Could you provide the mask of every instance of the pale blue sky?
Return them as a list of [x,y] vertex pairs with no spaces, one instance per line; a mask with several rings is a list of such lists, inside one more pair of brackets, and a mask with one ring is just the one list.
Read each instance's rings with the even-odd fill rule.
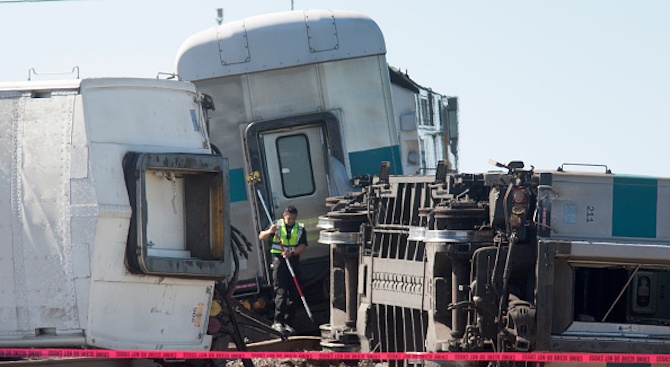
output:
[[[440,93],[460,97],[461,172],[479,172],[493,169],[486,161],[491,158],[501,161],[522,160],[540,169],[554,169],[564,162],[605,163],[616,173],[670,176],[670,163],[665,161],[670,152],[668,101],[670,97],[670,1],[656,0],[641,1],[597,0],[460,1],[440,0],[294,0],[295,9],[320,8],[352,10],[364,13],[377,21],[385,35],[389,63],[404,70],[417,82]],[[25,80],[32,66],[39,72],[70,70],[75,64],[80,67],[81,77],[118,76],[155,77],[158,71],[173,72],[174,57],[182,41],[192,34],[215,25],[215,8],[223,6],[228,21],[259,14],[291,9],[291,0],[246,0],[230,1],[202,0],[102,0],[30,3],[4,3],[0,0],[0,81]]]

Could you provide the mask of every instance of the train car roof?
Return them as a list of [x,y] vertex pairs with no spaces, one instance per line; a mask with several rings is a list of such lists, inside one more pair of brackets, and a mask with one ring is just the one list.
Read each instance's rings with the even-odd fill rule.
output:
[[50,90],[57,89],[61,90],[66,89],[78,89],[82,80],[80,79],[67,79],[63,80],[52,80],[34,81],[32,80],[28,81],[0,82],[0,91],[15,91],[38,90]]
[[36,80],[9,82],[0,82],[0,92],[19,92],[30,91],[53,90],[77,90],[81,88],[96,87],[140,87],[178,89],[183,89],[190,90],[195,92],[195,86],[191,83],[173,80],[148,78],[114,77],[109,78],[96,78],[74,79],[46,80]]
[[176,59],[176,70],[181,78],[187,80],[199,80],[309,64],[321,62],[384,54],[386,50],[382,32],[376,23],[367,16],[350,11],[334,10],[299,10],[255,16],[222,24],[193,35],[183,42]]

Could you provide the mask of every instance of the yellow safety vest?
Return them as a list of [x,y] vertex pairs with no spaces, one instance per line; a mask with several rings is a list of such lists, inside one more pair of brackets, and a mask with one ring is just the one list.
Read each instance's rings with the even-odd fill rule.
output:
[[277,220],[277,228],[275,234],[273,238],[273,243],[270,252],[273,254],[282,254],[282,245],[287,251],[292,251],[298,244],[298,239],[302,236],[304,229],[304,224],[302,223],[296,222],[292,228],[290,238],[288,238],[287,228],[285,224],[283,219]]

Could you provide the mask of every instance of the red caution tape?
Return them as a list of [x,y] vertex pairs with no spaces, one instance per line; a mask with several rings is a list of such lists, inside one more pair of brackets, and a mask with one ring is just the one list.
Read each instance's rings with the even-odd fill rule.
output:
[[420,360],[443,361],[498,361],[521,362],[552,362],[653,364],[670,363],[670,354],[621,354],[599,353],[567,353],[533,352],[506,352],[502,353],[480,352],[448,352],[432,353],[410,352],[389,352],[373,353],[351,352],[253,352],[231,351],[194,351],[118,350],[86,349],[41,349],[5,348],[0,350],[0,357],[5,358],[57,359],[64,358],[138,359],[253,359],[257,358],[268,359],[342,360]]

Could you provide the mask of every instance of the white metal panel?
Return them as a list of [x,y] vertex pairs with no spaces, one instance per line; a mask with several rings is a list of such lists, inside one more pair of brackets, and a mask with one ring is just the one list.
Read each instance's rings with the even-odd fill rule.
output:
[[317,10],[305,10],[304,12],[309,48],[311,52],[330,51],[335,50],[339,48],[338,30],[336,24],[335,15],[332,10],[327,11]]
[[[94,346],[118,349],[130,348],[169,349],[208,349],[210,341],[205,335],[207,322],[202,320],[196,326],[192,322],[193,309],[201,304],[208,311],[211,294],[206,292],[214,285],[211,281],[135,275],[129,273],[124,264],[126,244],[131,213],[121,163],[125,154],[130,151],[155,152],[184,152],[209,153],[208,144],[201,115],[194,122],[190,110],[198,110],[193,85],[168,81],[148,81],[102,80],[112,85],[103,85],[99,82],[89,86],[82,82],[85,114],[88,122],[90,171],[96,190],[98,216],[94,242],[91,248],[91,281],[87,342]],[[172,213],[172,185],[164,187],[170,194],[163,209]],[[150,212],[154,221],[161,210]],[[105,105],[109,99],[114,100],[114,106]],[[151,198],[152,205],[163,201]],[[112,107],[127,109],[131,111],[119,111]],[[162,225],[175,224],[173,220]]]
[[72,118],[75,95],[59,95],[48,98],[26,98],[24,109],[17,126],[16,189],[14,196],[16,203],[14,241],[21,249],[15,256],[15,262],[23,262],[23,273],[14,276],[23,276],[26,294],[25,303],[16,306],[27,311],[26,320],[19,319],[18,330],[29,334],[40,328],[54,328],[61,333],[67,333],[80,328],[73,281],[69,215],[70,187],[69,183],[70,143]]
[[89,174],[88,138],[83,110],[82,98],[76,98],[74,106],[72,131],[70,177],[70,208],[71,212],[70,225],[72,249],[72,259],[74,284],[77,297],[77,304],[78,316],[83,329],[87,323],[88,315],[91,268],[91,253],[90,246],[94,244],[95,234],[94,229],[97,223],[98,209],[95,186]]
[[[147,216],[152,219],[147,223],[147,240],[150,247],[148,251],[156,256],[179,257],[190,257],[190,252],[186,251],[185,236],[184,203],[184,179],[176,177],[168,172],[153,170],[146,175],[147,209]],[[161,255],[157,255],[159,250]]]
[[613,175],[585,174],[573,174],[553,173],[551,186],[554,193],[551,203],[551,236],[558,238],[611,238],[612,228]]
[[648,244],[640,247],[639,243],[584,241],[572,241],[570,248],[570,256],[571,260],[594,260],[600,262],[604,260],[621,263],[631,263],[660,264],[667,265],[670,254],[670,247],[664,244]]
[[208,95],[213,98],[216,109],[209,112],[210,126],[210,141],[222,151],[224,157],[229,158],[230,169],[244,167],[242,139],[246,123],[254,120],[250,93],[246,76],[233,76],[233,77],[199,81],[196,85],[199,91]]
[[[70,175],[72,180],[88,178],[88,165],[89,161],[88,156],[88,138],[85,123],[83,108],[82,98],[77,98],[74,105],[72,130]],[[80,194],[80,190],[73,190],[75,196]]]
[[162,284],[149,285],[140,283],[97,282],[95,296],[92,300],[90,314],[90,322],[92,326],[86,337],[89,344],[104,348],[121,349],[208,349],[210,340],[206,335],[213,283],[200,281],[175,283],[168,280]]
[[226,65],[247,62],[250,60],[248,38],[244,20],[230,22],[226,27],[218,27],[216,28],[221,64]]
[[[334,10],[301,10],[256,16],[223,24],[196,34],[185,41],[178,52],[176,64],[177,73],[185,80],[198,80],[280,68],[284,68],[312,63],[382,54],[386,52],[383,36],[376,23],[364,15],[348,11]],[[231,49],[222,50],[218,48],[228,45]],[[223,60],[219,57],[219,52],[225,56]]]
[[309,65],[295,68],[275,70],[249,75],[249,91],[253,102],[254,120],[266,119],[318,111],[323,110],[323,102],[316,65]]
[[30,94],[32,92],[39,91],[64,90],[77,91],[82,80],[78,79],[70,79],[68,80],[54,80],[32,81],[4,82],[0,82],[0,90],[4,93],[13,91],[20,93],[26,93]]
[[343,117],[342,126],[344,133],[343,140],[346,144],[346,152],[352,152],[387,147],[399,144],[393,115],[388,68],[384,56],[374,56],[363,58],[344,60],[323,64],[323,93],[327,110],[336,109],[341,109]]
[[86,120],[89,124],[89,141],[133,145],[165,146],[180,148],[183,152],[208,149],[207,139],[202,118],[195,102],[184,100],[184,96],[195,97],[195,91],[193,85],[165,80],[152,80],[151,85],[147,86],[147,81],[140,79],[96,79],[82,81],[81,87],[84,103],[84,112]]
[[17,305],[19,298],[25,299],[25,291],[17,287],[16,281],[23,281],[19,278],[14,278],[18,271],[22,277],[23,262],[15,265],[14,260],[14,253],[23,250],[11,241],[13,234],[13,222],[15,218],[12,203],[12,188],[13,184],[12,173],[15,168],[14,155],[14,123],[17,116],[18,100],[14,98],[0,98],[0,146],[4,148],[0,150],[0,237],[4,239],[0,245],[0,333],[3,334],[17,330],[19,318],[26,320],[25,314],[20,314]]
[[[212,281],[132,275],[125,269],[124,258],[131,213],[122,168],[123,156],[130,151],[210,153],[203,118],[199,114],[193,85],[174,81],[129,79],[100,79],[96,80],[18,83],[0,86],[0,145],[13,148],[0,150],[0,235],[9,240],[0,255],[0,345],[30,345],[38,328],[54,328],[57,335],[40,335],[40,345],[61,345],[65,337],[86,335],[89,345],[118,349],[123,348],[208,349],[211,341],[206,335],[207,320],[203,319],[211,301]],[[84,343],[82,339],[69,338],[67,343]]]
[[670,232],[668,225],[670,218],[670,211],[667,204],[670,197],[670,182],[667,178],[644,177],[595,173],[553,172],[551,178],[551,237],[576,239],[581,238],[606,239],[611,238],[620,241],[629,241],[633,239],[644,242],[668,243]]

